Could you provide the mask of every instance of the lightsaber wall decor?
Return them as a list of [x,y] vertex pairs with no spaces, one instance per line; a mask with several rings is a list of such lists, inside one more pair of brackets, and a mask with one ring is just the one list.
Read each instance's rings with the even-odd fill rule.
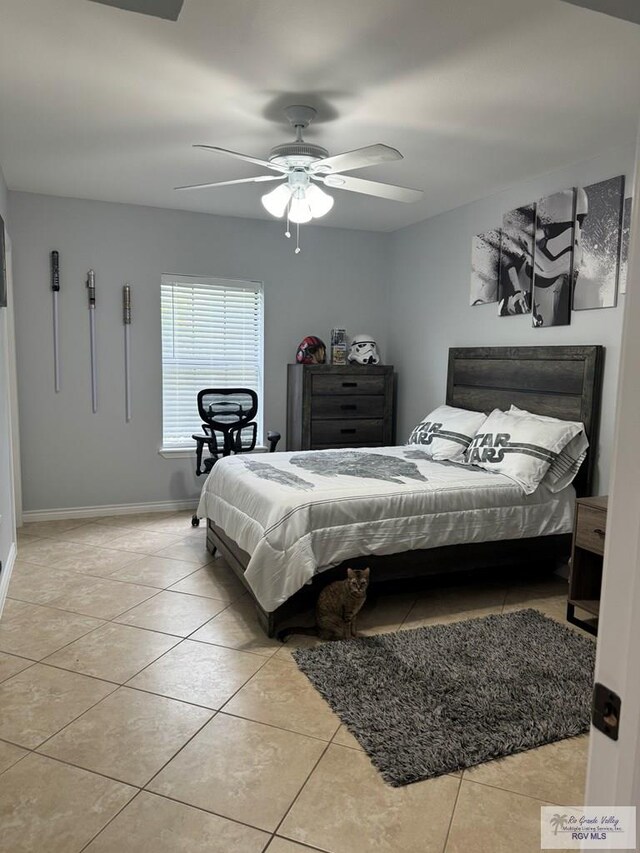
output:
[[130,336],[131,314],[131,289],[129,284],[123,285],[123,312],[124,334],[124,355],[125,377],[125,410],[127,422],[131,420],[131,388],[130,365]]
[[59,327],[58,296],[60,289],[59,264],[59,251],[53,250],[50,255],[51,265],[51,285],[53,305],[53,347],[54,369],[54,387],[56,393],[60,391],[60,370],[59,347]]
[[92,269],[88,272],[86,285],[88,290],[88,300],[90,327],[90,352],[92,409],[93,413],[97,413],[97,375],[96,352],[95,313],[96,300],[95,293],[95,273]]

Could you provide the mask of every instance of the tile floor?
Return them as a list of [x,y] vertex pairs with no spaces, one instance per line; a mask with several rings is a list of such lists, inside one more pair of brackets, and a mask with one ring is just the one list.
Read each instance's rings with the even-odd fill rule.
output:
[[[0,629],[0,847],[2,853],[261,853],[539,853],[539,805],[582,802],[587,737],[565,741],[455,774],[397,789],[386,787],[355,740],[294,665],[290,652],[296,641],[283,646],[262,634],[242,586],[220,559],[213,560],[204,547],[204,529],[191,529],[189,512],[28,524],[24,529]],[[366,633],[396,630],[532,606],[563,621],[566,585],[556,578],[510,586],[487,584],[381,597],[364,612],[360,628]]]

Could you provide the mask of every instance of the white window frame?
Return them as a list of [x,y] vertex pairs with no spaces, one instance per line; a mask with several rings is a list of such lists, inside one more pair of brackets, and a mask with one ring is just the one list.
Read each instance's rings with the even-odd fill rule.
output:
[[[161,343],[163,364],[162,365],[162,441],[158,452],[164,457],[170,458],[195,456],[195,442],[171,443],[166,443],[164,405],[165,387],[164,342],[165,331],[162,320],[162,286],[175,284],[196,285],[202,288],[209,286],[222,287],[229,290],[248,290],[259,295],[259,361],[258,366],[259,380],[255,389],[258,395],[257,434],[256,450],[264,450],[264,284],[260,281],[235,279],[209,276],[198,276],[164,273],[161,278]],[[201,423],[199,417],[194,425],[193,433],[201,432]],[[211,385],[201,387],[224,387],[224,383],[218,383],[212,378]]]

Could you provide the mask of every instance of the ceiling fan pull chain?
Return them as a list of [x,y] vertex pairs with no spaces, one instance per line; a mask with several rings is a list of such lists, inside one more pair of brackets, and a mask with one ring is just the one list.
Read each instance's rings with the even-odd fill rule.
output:
[[299,254],[301,251],[299,244],[300,230],[300,224],[296,222],[296,243],[295,254]]
[[291,238],[290,227],[289,214],[291,203],[291,199],[289,199],[286,210],[286,223],[285,238]]

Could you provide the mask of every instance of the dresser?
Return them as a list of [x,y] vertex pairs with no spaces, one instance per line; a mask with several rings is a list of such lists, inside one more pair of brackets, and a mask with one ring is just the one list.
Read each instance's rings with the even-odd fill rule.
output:
[[[568,621],[581,627],[593,634],[597,633],[607,519],[607,496],[579,498],[576,504],[567,614]],[[587,613],[583,619],[575,615],[576,609]]]
[[387,365],[348,365],[342,366],[289,364],[287,379],[287,449],[291,451],[332,448],[389,446],[394,444],[394,367]]

